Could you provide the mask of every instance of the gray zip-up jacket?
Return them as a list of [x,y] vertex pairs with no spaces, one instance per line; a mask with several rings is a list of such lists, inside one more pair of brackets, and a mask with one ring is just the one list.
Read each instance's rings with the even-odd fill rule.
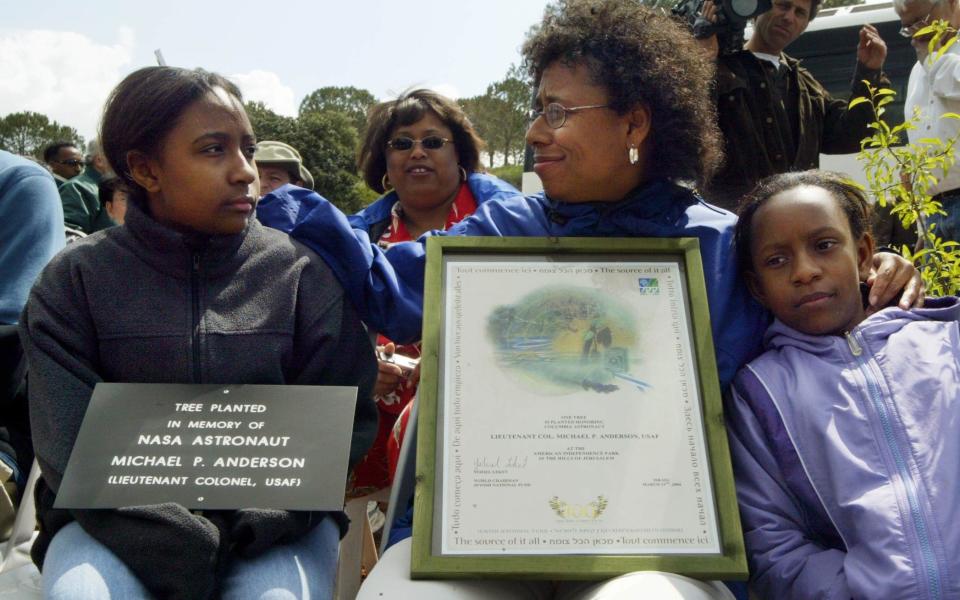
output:
[[33,557],[40,566],[47,546],[58,529],[73,520],[122,559],[153,594],[159,597],[208,598],[215,594],[219,571],[228,563],[230,554],[249,556],[300,537],[324,518],[326,514],[272,510],[208,511],[200,517],[173,503],[111,510],[60,510],[51,508],[95,383],[99,382],[347,385],[359,387],[350,460],[352,466],[367,452],[376,431],[377,417],[371,394],[377,369],[370,341],[356,313],[322,258],[282,233],[262,227],[254,218],[241,234],[226,236],[184,234],[161,225],[131,202],[124,226],[111,228],[74,243],[50,262],[33,287],[21,319],[21,335],[29,362],[31,427],[42,474],[36,497],[41,530]]

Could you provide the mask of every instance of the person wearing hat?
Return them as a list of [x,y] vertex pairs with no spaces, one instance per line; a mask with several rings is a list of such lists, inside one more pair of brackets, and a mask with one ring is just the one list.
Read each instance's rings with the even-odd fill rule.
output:
[[313,190],[315,181],[310,173],[304,166],[300,153],[293,147],[285,143],[277,141],[262,141],[257,144],[257,149],[254,156],[258,171],[260,183],[260,193],[261,197],[286,184],[290,184]]

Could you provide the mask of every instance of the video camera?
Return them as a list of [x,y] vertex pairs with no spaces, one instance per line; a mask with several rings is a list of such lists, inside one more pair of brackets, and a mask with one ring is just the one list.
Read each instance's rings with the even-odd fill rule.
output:
[[714,0],[718,7],[716,24],[701,17],[701,12],[705,0],[679,0],[672,13],[686,21],[697,39],[704,39],[716,34],[718,38],[719,50],[721,55],[734,53],[742,49],[745,42],[744,35],[745,27],[748,20],[768,11],[772,8],[771,0]]

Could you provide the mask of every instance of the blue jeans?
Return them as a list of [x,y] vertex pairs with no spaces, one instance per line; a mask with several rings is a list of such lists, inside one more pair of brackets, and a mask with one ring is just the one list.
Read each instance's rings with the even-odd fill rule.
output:
[[[252,559],[234,558],[222,585],[224,600],[327,600],[332,597],[337,566],[339,539],[339,529],[332,519],[326,518],[311,532],[292,544],[277,546],[262,555]],[[85,532],[76,522],[71,522],[55,535],[46,554],[42,577],[44,599],[71,600],[148,599],[150,595],[124,563],[105,547]]]

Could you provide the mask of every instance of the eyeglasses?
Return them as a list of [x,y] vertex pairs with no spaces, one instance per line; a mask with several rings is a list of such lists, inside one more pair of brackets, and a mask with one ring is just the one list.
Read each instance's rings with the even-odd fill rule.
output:
[[917,32],[928,24],[932,16],[933,8],[924,18],[917,21],[908,26],[904,26],[899,29],[899,34],[906,38],[913,38]]
[[73,167],[81,166],[85,163],[81,160],[75,159],[68,159],[66,160],[57,160],[51,161],[56,163]]
[[608,108],[610,104],[586,105],[568,108],[556,102],[548,103],[542,111],[532,110],[529,115],[531,122],[536,120],[538,117],[543,116],[548,126],[555,129],[562,127],[565,123],[568,113],[575,113],[582,110],[601,108]]
[[403,136],[399,136],[392,139],[387,142],[387,146],[398,151],[410,151],[416,144],[420,144],[423,149],[428,150],[439,150],[447,143],[452,141],[439,136],[431,135],[418,140]]

